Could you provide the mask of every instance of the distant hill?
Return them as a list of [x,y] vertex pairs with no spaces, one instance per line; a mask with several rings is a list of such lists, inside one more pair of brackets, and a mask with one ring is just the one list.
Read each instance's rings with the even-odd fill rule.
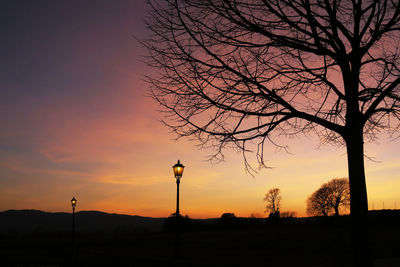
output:
[[[56,212],[54,213],[37,210],[7,210],[0,213],[0,234],[7,235],[20,235],[36,233],[70,233],[72,225],[72,213]],[[97,232],[112,233],[157,232],[162,230],[163,225],[165,218],[156,218],[137,216],[115,214],[111,214],[97,211],[80,211],[75,214],[76,232],[87,233],[95,233]]]

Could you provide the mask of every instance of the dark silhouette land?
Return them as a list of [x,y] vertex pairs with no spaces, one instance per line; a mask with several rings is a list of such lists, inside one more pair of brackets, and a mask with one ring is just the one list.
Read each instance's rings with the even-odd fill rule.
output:
[[[240,218],[231,213],[222,214],[221,218],[203,219],[192,219],[183,215],[184,225],[181,230],[181,252],[179,260],[174,258],[174,214],[168,218],[157,218],[112,214],[94,211],[82,211],[76,213],[76,258],[72,260],[71,237],[71,213],[51,213],[34,210],[10,210],[0,213],[0,266],[353,266],[352,261],[349,216],[338,216],[299,218],[281,218],[278,222],[263,218]],[[400,224],[400,210],[382,210],[369,212],[372,255],[376,266],[399,266],[400,260],[400,232],[398,228]]]

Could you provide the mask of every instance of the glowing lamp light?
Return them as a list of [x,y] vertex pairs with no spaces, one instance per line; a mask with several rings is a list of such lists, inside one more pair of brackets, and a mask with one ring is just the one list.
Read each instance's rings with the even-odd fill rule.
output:
[[71,204],[73,208],[76,206],[77,199],[76,201],[75,197],[73,197],[71,201]]
[[180,179],[181,178],[183,173],[184,167],[180,162],[179,159],[178,161],[173,167],[174,175],[176,179]]

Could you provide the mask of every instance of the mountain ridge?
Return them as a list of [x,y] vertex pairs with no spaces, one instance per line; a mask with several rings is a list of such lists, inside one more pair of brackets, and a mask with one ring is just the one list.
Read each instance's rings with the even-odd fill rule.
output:
[[[0,212],[0,234],[7,235],[15,235],[28,234],[42,232],[52,232],[65,233],[71,231],[72,223],[72,213],[64,212],[50,212],[33,209],[27,209],[17,210],[12,209]],[[75,224],[77,232],[93,233],[98,232],[134,232],[152,232],[161,231],[165,218],[160,217],[158,218],[112,213],[108,213],[100,211],[79,211],[75,213]]]

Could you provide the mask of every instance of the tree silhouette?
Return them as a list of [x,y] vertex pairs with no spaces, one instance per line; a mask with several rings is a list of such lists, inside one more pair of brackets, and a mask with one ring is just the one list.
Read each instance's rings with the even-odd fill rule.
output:
[[336,178],[327,183],[326,186],[330,189],[329,192],[330,192],[329,196],[330,204],[334,210],[336,216],[340,215],[338,210],[347,210],[350,204],[350,193],[349,182],[347,178]]
[[328,216],[331,208],[328,201],[327,195],[327,188],[320,188],[314,192],[307,200],[307,214],[310,215],[318,216],[319,215]]
[[340,215],[340,210],[347,210],[349,206],[350,202],[350,196],[349,183],[347,178],[336,178],[324,184],[310,196],[307,200],[307,214],[312,215],[322,215],[327,216],[331,214]]
[[400,39],[400,7],[398,1],[380,0],[346,0],[342,1],[330,0],[323,1],[315,0],[178,0],[150,1],[150,14],[146,22],[153,36],[142,43],[147,47],[150,66],[156,69],[157,73],[146,78],[151,86],[151,96],[160,104],[165,115],[165,123],[180,137],[187,137],[197,140],[202,147],[215,147],[215,153],[210,160],[222,160],[225,147],[234,147],[243,152],[246,169],[252,170],[245,158],[249,143],[258,142],[257,157],[260,166],[264,166],[264,146],[268,143],[287,149],[275,139],[279,137],[313,133],[319,137],[321,143],[331,143],[346,146],[351,197],[351,211],[357,266],[372,266],[368,258],[366,231],[368,206],[364,165],[364,141],[373,140],[382,129],[395,134],[399,127]]
[[292,218],[296,217],[296,212],[294,211],[283,211],[285,212],[280,212],[280,217],[283,218]]
[[270,189],[265,195],[264,201],[267,203],[266,206],[266,212],[269,212],[270,216],[271,217],[275,216],[279,217],[280,207],[281,197],[279,188],[272,188],[274,189]]
[[235,223],[236,221],[237,223],[237,218],[234,213],[223,213],[220,218],[220,223],[226,226],[227,225],[231,225]]

